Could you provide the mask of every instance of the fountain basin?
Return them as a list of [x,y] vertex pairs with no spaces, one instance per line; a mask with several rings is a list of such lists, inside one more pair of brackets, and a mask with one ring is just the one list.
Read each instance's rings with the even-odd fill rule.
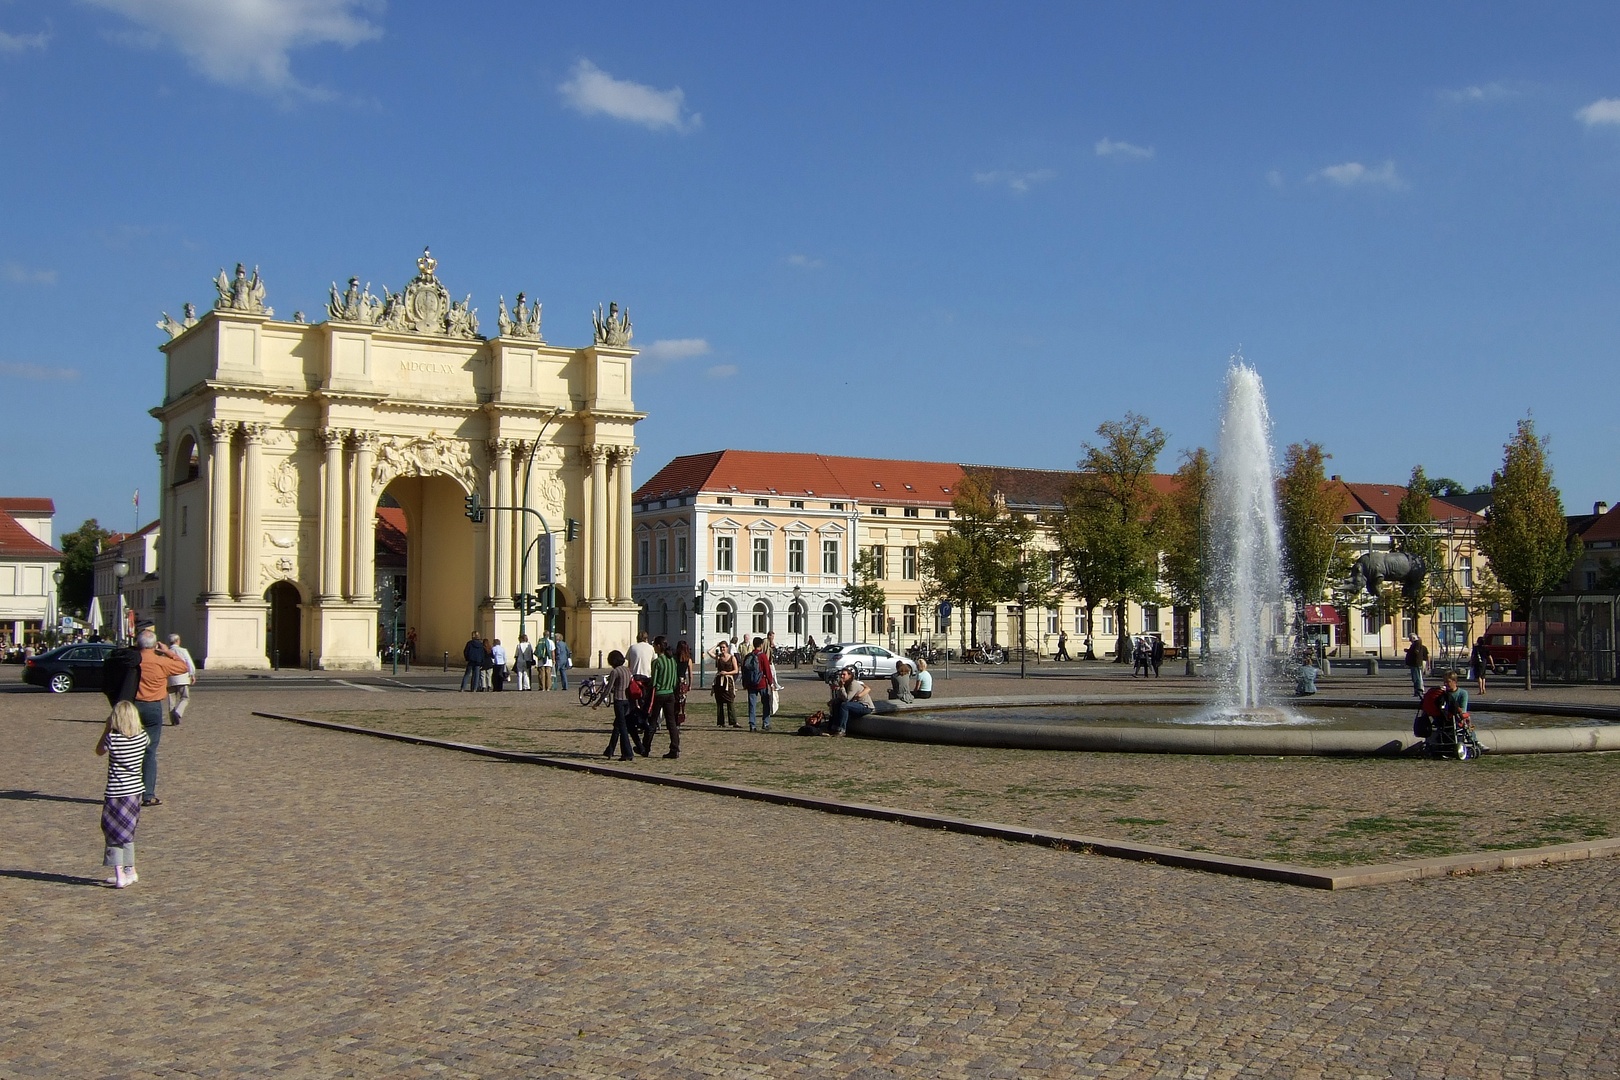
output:
[[[1398,756],[1420,753],[1424,741],[1412,735],[1413,703],[1409,700],[1370,701],[1364,698],[1319,698],[1299,708],[1300,717],[1286,723],[1196,722],[1193,717],[1213,704],[1204,698],[1170,698],[1130,702],[1088,697],[959,699],[913,703],[878,702],[878,712],[851,722],[851,734],[870,738],[983,747],[1100,752],[1296,756]],[[1492,714],[1501,714],[1505,722],[1492,727],[1492,715],[1475,715],[1480,742],[1490,751],[1507,754],[1620,751],[1620,709],[1509,702],[1491,704]],[[1346,725],[1334,710],[1373,715],[1374,722]],[[1166,718],[1144,719],[1140,710],[1165,710]],[[1077,708],[1095,715],[1076,720]],[[1377,724],[1378,713],[1387,713],[1387,723]],[[1045,711],[1046,720],[1029,716]],[[1319,723],[1310,717],[1324,713]]]

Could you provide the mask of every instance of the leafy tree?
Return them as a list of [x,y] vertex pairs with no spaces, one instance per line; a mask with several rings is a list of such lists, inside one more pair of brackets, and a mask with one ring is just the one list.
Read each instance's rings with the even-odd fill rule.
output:
[[1396,540],[1396,550],[1420,558],[1428,568],[1428,574],[1405,599],[1404,607],[1415,626],[1420,614],[1432,610],[1429,583],[1443,568],[1439,541],[1432,530],[1433,520],[1430,503],[1432,486],[1420,464],[1414,466],[1406,490],[1397,507],[1397,524],[1408,528],[1400,530]]
[[[884,610],[886,606],[886,592],[877,582],[877,562],[875,554],[869,547],[861,550],[852,564],[851,579],[841,594],[847,608],[861,615]],[[866,640],[866,630],[869,620],[861,618],[862,640]]]
[[94,561],[111,532],[101,527],[95,518],[84,521],[77,529],[60,536],[60,547],[65,557],[61,564],[63,579],[58,589],[59,606],[63,613],[83,617],[87,614],[94,591]]
[[[1493,499],[1477,538],[1479,546],[1489,559],[1493,571],[1528,621],[1538,600],[1561,587],[1577,557],[1580,545],[1567,531],[1559,490],[1555,487],[1546,452],[1546,439],[1536,435],[1533,423],[1529,418],[1519,421],[1515,435],[1505,444],[1502,470],[1493,475]],[[1525,687],[1530,688],[1530,664],[1525,664]]]
[[1451,478],[1435,478],[1426,480],[1426,492],[1429,496],[1438,498],[1460,496],[1471,493],[1469,489],[1461,483]]
[[1325,472],[1325,461],[1331,458],[1317,442],[1293,443],[1286,449],[1284,467],[1278,485],[1278,507],[1282,533],[1284,569],[1300,605],[1318,599],[1326,586],[1326,575],[1335,549],[1331,528],[1339,522],[1342,506],[1340,492],[1328,485]]
[[969,632],[977,644],[977,612],[1018,597],[1023,553],[1034,532],[1034,524],[1025,517],[1007,512],[1004,500],[997,497],[989,477],[970,473],[961,480],[952,503],[952,522],[949,530],[920,550],[920,569],[924,583],[920,596],[926,603],[953,602],[963,613],[962,639],[965,645]]
[[1200,448],[1182,453],[1182,464],[1174,475],[1175,485],[1170,494],[1161,500],[1155,523],[1163,552],[1163,574],[1173,603],[1192,609],[1200,609],[1209,593],[1209,573],[1207,553],[1207,504],[1212,482],[1212,463],[1207,450]]
[[1151,482],[1158,456],[1167,442],[1164,432],[1139,414],[1127,413],[1122,421],[1107,421],[1098,427],[1099,444],[1084,443],[1079,475],[1067,495],[1054,532],[1071,592],[1081,599],[1088,613],[1088,626],[1098,605],[1110,600],[1121,615],[1118,628],[1121,639],[1128,635],[1125,614],[1127,600],[1158,601],[1159,551],[1154,522],[1158,499]]

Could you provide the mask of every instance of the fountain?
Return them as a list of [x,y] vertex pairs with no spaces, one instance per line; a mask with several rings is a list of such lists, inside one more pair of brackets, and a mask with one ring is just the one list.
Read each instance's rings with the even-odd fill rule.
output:
[[1293,715],[1268,702],[1265,687],[1267,649],[1264,644],[1282,598],[1281,533],[1277,510],[1270,419],[1260,375],[1238,355],[1228,369],[1214,480],[1214,501],[1210,523],[1217,602],[1230,644],[1216,706],[1209,714],[1210,720],[1246,723],[1276,723],[1291,720]]

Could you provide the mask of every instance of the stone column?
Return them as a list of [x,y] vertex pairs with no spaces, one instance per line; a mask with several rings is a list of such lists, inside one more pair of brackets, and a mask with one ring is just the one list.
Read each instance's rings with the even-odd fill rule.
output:
[[262,441],[269,425],[263,422],[245,422],[241,425],[244,447],[244,464],[237,581],[237,598],[254,598],[259,591],[256,587],[260,540],[261,492],[266,481],[262,469]]
[[168,553],[173,531],[178,528],[178,523],[172,519],[172,485],[168,471],[167,444],[163,438],[154,445],[159,463],[159,515],[160,526],[156,552],[159,591],[156,606],[166,609],[168,597],[172,590],[171,563]]
[[340,429],[327,428],[320,431],[325,450],[325,480],[322,513],[323,537],[319,599],[329,601],[341,600],[342,594],[344,478],[344,444],[347,433]]
[[231,439],[237,425],[235,421],[211,419],[202,426],[210,442],[210,476],[211,480],[208,549],[208,571],[207,598],[211,600],[229,599],[230,581],[230,515],[232,498],[231,489]]
[[[492,593],[498,606],[510,603],[513,592],[512,563],[512,524],[510,511],[498,511],[489,514],[490,526],[494,536],[494,582]],[[489,450],[495,462],[495,479],[494,504],[503,507],[513,507],[512,487],[513,441],[506,439],[490,439]]]
[[625,603],[633,602],[632,525],[632,472],[631,463],[639,448],[633,446],[619,447],[615,455],[617,487],[616,514],[616,546],[614,568],[616,588],[615,599]]
[[352,433],[354,455],[352,538],[350,598],[356,601],[370,602],[374,597],[375,508],[372,496],[374,454],[377,443],[377,434],[371,431],[357,430]]
[[608,446],[592,446],[586,449],[591,465],[591,500],[589,594],[591,600],[605,600],[607,596],[608,504],[607,466]]

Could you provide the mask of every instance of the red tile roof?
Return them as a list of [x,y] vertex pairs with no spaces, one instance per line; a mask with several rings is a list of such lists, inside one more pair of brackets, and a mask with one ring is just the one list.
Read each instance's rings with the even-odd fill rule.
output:
[[[1354,483],[1334,479],[1329,485],[1342,489],[1340,518],[1359,513],[1373,513],[1381,525],[1397,523],[1399,502],[1406,496],[1407,488],[1401,485]],[[1451,521],[1463,528],[1476,528],[1483,523],[1483,517],[1445,500],[1432,497],[1429,501],[1430,519],[1441,524]]]
[[0,557],[19,559],[60,559],[64,556],[59,550],[41,541],[19,523],[10,513],[0,510]]
[[21,514],[29,516],[41,514],[54,515],[54,501],[49,498],[23,497],[0,497],[0,512],[11,514]]
[[408,530],[406,516],[404,510],[398,507],[380,507],[375,511],[376,519],[376,545],[401,560],[406,559]]
[[1617,504],[1579,532],[1579,536],[1583,543],[1620,540],[1620,504]]

